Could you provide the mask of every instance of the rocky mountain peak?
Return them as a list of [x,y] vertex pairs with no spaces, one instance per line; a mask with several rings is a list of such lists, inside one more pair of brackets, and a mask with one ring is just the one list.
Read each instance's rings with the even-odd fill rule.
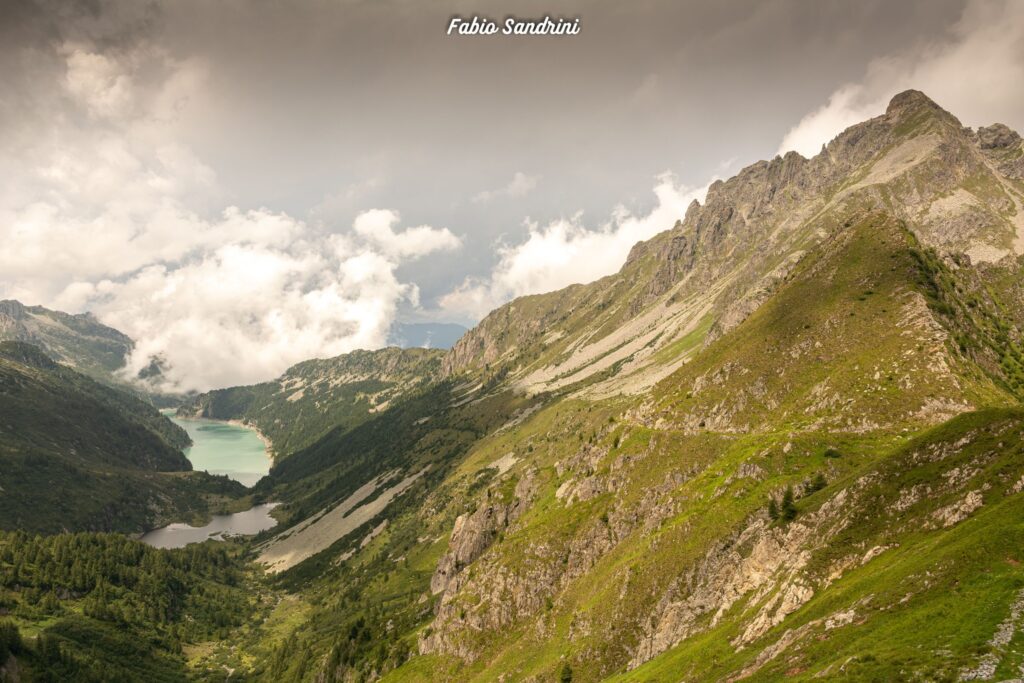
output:
[[[1024,200],[1007,179],[1024,178],[1024,156],[1016,133],[999,124],[973,133],[921,91],[910,90],[894,95],[885,114],[847,128],[810,159],[792,152],[748,165],[731,178],[712,182],[702,203],[692,202],[684,214],[655,237],[633,246],[621,271],[603,282],[518,301],[493,312],[452,351],[444,362],[445,375],[500,364],[521,374],[523,386],[538,390],[552,387],[551,377],[586,378],[587,372],[565,358],[601,358],[586,367],[604,367],[620,359],[627,371],[642,371],[645,345],[655,338],[666,345],[703,319],[716,319],[701,344],[709,343],[747,317],[776,287],[809,248],[869,209],[884,209],[905,222],[928,249],[968,255],[973,262],[995,262],[1011,254],[1024,252],[1024,231],[1017,208]],[[561,304],[570,296],[591,313],[567,317]],[[599,337],[588,332],[594,315],[606,318]],[[636,349],[622,339],[635,334]],[[613,353],[599,344],[606,336]],[[648,373],[639,388],[658,374]],[[584,337],[589,353],[581,352]]]
[[2,300],[0,303],[0,315],[4,315],[16,319],[24,318],[25,312],[25,306],[18,301],[14,300]]
[[905,119],[923,113],[936,114],[956,120],[950,113],[946,111],[921,91],[910,89],[897,94],[890,100],[886,112],[886,116],[891,119],[903,118]]

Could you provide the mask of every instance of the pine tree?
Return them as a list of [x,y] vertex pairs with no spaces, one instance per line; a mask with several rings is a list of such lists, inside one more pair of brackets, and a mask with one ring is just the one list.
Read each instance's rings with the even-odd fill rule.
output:
[[768,512],[769,518],[773,521],[777,521],[779,518],[779,510],[778,505],[774,497],[770,495],[768,506]]
[[15,624],[8,622],[0,623],[0,663],[5,662],[10,654],[20,653],[23,646],[20,633],[18,628]]
[[786,522],[792,521],[797,516],[797,509],[794,503],[794,495],[792,486],[787,486],[782,498],[779,513],[781,519]]

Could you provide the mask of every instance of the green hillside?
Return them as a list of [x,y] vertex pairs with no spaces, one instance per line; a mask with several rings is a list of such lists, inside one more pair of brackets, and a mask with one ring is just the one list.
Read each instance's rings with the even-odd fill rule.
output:
[[[807,255],[778,292],[747,320],[655,388],[646,405],[621,400],[576,403],[568,425],[552,434],[550,421],[518,435],[536,446],[531,479],[533,505],[507,528],[470,532],[498,537],[469,567],[446,581],[437,615],[421,635],[420,646],[435,657],[427,675],[409,668],[412,679],[491,680],[501,672],[519,678],[555,676],[565,657],[580,680],[596,680],[637,667],[630,680],[721,680],[741,673],[793,644],[775,624],[795,622],[819,592],[856,565],[854,559],[907,543],[902,536],[933,527],[925,536],[933,545],[949,534],[941,514],[966,517],[983,503],[971,493],[997,483],[1005,493],[1024,473],[1019,456],[1021,414],[1016,399],[969,359],[931,315],[916,242],[895,220],[872,213]],[[958,445],[957,457],[895,480],[915,453]],[[917,516],[900,530],[878,522],[899,500],[916,503],[928,487],[927,503],[911,508]],[[801,663],[808,677],[842,661],[831,658],[835,648],[820,648],[820,658]],[[793,491],[795,519],[770,519],[769,499],[780,508],[787,488]],[[931,632],[908,631],[902,646],[906,652],[929,645]],[[937,572],[944,560],[911,554],[919,571]],[[968,664],[976,643],[955,648],[957,666]],[[858,673],[895,670],[892,662],[881,658]],[[830,612],[800,637],[818,637]],[[953,616],[938,631],[956,632],[960,618]],[[722,650],[714,659],[699,657],[713,644]],[[898,609],[876,597],[872,610]],[[461,539],[457,547],[471,547],[481,540]],[[996,453],[976,457],[1006,439]],[[740,650],[728,662],[701,669]],[[977,429],[998,434],[979,438]]]
[[126,362],[134,347],[134,341],[123,333],[103,324],[92,313],[70,314],[37,306],[27,306],[15,300],[2,300],[0,304],[0,341],[14,341],[28,343],[41,349],[51,358],[97,381],[137,395],[159,407],[170,407],[178,404],[182,397],[164,393],[160,386],[163,367],[160,359],[152,359],[148,366],[135,377],[125,374]]
[[333,358],[304,361],[290,368],[277,380],[254,385],[214,390],[194,397],[177,409],[180,416],[242,421],[257,429],[269,439],[277,459],[282,459],[314,443],[331,429],[349,430],[387,408],[392,401],[434,379],[438,373],[443,351],[428,349],[402,349],[391,347],[374,351],[356,351]]
[[0,528],[31,531],[94,530],[145,531],[161,521],[204,513],[210,500],[240,495],[243,488],[233,482],[191,471],[191,465],[180,450],[189,444],[188,436],[153,407],[134,396],[102,384],[57,363],[29,343],[0,341]]

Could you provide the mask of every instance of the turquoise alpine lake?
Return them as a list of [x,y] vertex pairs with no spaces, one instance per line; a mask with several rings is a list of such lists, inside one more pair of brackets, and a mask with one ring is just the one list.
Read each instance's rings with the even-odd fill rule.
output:
[[[173,410],[160,411],[187,432],[193,443],[184,453],[196,470],[231,477],[249,488],[269,472],[270,460],[266,446],[255,430],[241,425],[214,420],[175,417]],[[177,548],[192,543],[234,535],[253,535],[277,525],[270,513],[277,503],[269,503],[255,506],[247,511],[224,515],[214,515],[210,523],[197,528],[180,522],[147,532],[141,538],[142,542],[161,548]]]
[[164,410],[164,414],[187,432],[194,444],[183,452],[192,464],[194,470],[226,475],[249,488],[269,472],[271,462],[265,445],[256,431],[246,426],[217,420],[185,418],[176,417],[171,410]]

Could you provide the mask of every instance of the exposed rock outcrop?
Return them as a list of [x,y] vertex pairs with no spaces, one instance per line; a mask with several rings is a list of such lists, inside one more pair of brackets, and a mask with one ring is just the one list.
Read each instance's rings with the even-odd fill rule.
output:
[[513,500],[508,503],[493,502],[482,505],[469,515],[460,515],[456,519],[447,550],[439,561],[430,583],[431,591],[435,594],[448,592],[449,588],[454,587],[459,572],[482,555],[502,532],[528,508],[534,494],[536,472],[528,469],[517,482]]

